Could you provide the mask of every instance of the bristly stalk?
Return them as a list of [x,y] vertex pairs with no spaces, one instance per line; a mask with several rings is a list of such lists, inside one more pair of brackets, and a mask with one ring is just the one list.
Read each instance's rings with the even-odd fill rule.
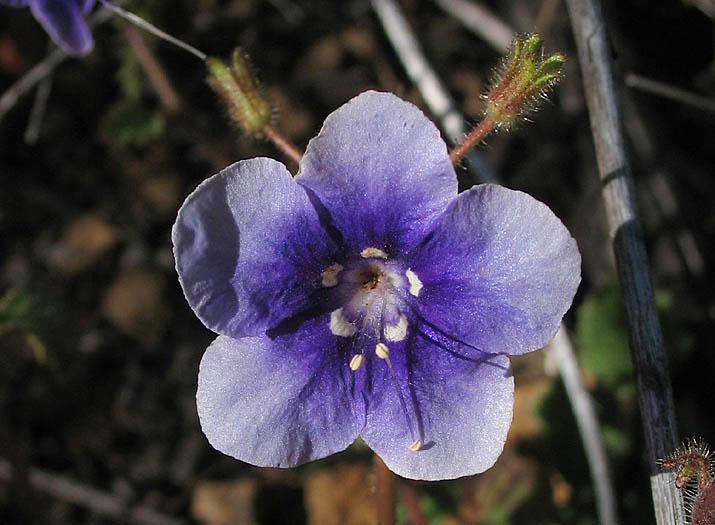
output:
[[486,103],[485,116],[483,120],[450,154],[451,162],[456,163],[491,131],[501,129],[509,130],[518,122],[537,109],[540,102],[546,98],[549,91],[561,79],[561,70],[565,62],[565,56],[561,53],[556,53],[544,58],[542,41],[539,35],[535,33],[524,37],[516,36],[510,52],[497,71],[489,89],[484,96]]

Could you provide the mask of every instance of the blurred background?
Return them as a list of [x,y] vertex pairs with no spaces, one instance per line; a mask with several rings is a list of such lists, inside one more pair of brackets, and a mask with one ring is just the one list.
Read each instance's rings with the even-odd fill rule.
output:
[[[0,120],[0,523],[128,523],[364,524],[375,523],[374,476],[371,451],[358,442],[342,454],[292,470],[259,469],[213,451],[200,431],[194,400],[199,359],[214,336],[193,315],[183,297],[173,267],[169,230],[183,198],[207,177],[236,160],[262,155],[286,160],[268,143],[239,135],[205,81],[206,70],[197,58],[115,18],[94,28],[95,48],[87,57],[63,60],[39,87],[48,94],[44,110],[33,114],[38,90],[27,91]],[[714,3],[708,0],[603,0],[624,122],[673,384],[680,436],[701,436],[715,446],[713,317],[715,120]],[[653,518],[640,417],[631,370],[623,311],[600,198],[600,187],[574,43],[565,4],[558,0],[484,0],[480,3],[517,32],[541,31],[547,52],[564,51],[568,58],[563,81],[531,121],[511,132],[492,135],[479,150],[506,186],[526,191],[549,205],[575,235],[583,255],[583,283],[565,322],[571,333],[587,387],[594,398],[611,463],[621,523],[651,523]],[[242,45],[280,116],[278,128],[301,148],[317,133],[325,116],[364,89],[389,90],[427,110],[423,100],[406,74],[368,1],[226,0],[132,0],[123,6],[211,55],[227,58],[235,46]],[[504,454],[494,467],[482,475],[437,484],[397,480],[397,523],[593,524],[598,522],[587,460],[552,353],[538,352],[513,360],[516,384],[516,414]],[[501,54],[435,1],[399,0],[426,56],[471,123],[480,119],[481,97]],[[0,94],[54,49],[28,9],[0,8]],[[702,98],[665,98],[639,88],[648,81],[667,84]],[[476,182],[471,173],[459,170],[463,189]]]

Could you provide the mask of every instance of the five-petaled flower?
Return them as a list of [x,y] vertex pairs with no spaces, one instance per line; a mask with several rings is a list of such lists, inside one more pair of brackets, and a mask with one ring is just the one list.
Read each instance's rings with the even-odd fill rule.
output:
[[177,272],[187,300],[204,325],[221,335],[207,348],[199,369],[197,404],[202,429],[215,449],[255,465],[289,467],[336,453],[360,437],[400,476],[437,481],[477,473],[491,467],[501,452],[512,420],[513,380],[507,354],[520,355],[544,346],[554,335],[580,281],[580,256],[574,240],[548,207],[523,193],[487,183],[457,195],[457,177],[437,128],[416,107],[390,94],[366,91],[330,115],[318,136],[309,143],[295,179],[280,162],[262,157],[238,162],[202,183],[182,205],[172,232]]
[[88,13],[95,4],[95,0],[0,0],[0,4],[8,5],[16,7],[29,6],[33,15],[53,40],[68,53],[80,55],[88,53],[93,48],[93,40],[89,29],[84,19],[84,15]]

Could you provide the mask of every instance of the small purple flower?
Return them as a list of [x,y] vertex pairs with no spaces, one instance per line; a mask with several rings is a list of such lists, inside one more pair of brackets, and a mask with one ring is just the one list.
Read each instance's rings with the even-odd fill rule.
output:
[[93,40],[89,29],[84,19],[84,15],[88,13],[95,4],[95,0],[0,0],[1,4],[17,7],[29,6],[33,15],[53,40],[67,53],[79,55],[88,53],[93,48]]
[[338,452],[360,437],[400,476],[428,480],[453,478],[485,471],[502,452],[512,417],[513,379],[507,354],[520,355],[542,347],[553,337],[580,281],[580,256],[574,240],[548,207],[525,194],[494,185],[479,185],[457,196],[457,177],[437,128],[416,107],[390,94],[366,91],[329,115],[319,135],[310,141],[295,178],[278,162],[264,157],[238,162],[202,183],[184,202],[172,232],[177,272],[187,300],[204,325],[221,335],[208,347],[200,365],[197,402],[202,429],[215,449],[254,465],[291,467]]

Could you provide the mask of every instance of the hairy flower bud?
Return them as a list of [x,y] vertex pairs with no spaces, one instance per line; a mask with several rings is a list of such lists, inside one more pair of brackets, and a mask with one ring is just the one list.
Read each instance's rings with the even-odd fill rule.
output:
[[486,115],[494,124],[495,128],[508,128],[520,118],[537,107],[539,100],[544,98],[549,89],[560,80],[562,67],[565,61],[565,56],[559,52],[544,58],[541,37],[537,34],[532,34],[524,38],[516,35],[510,53],[495,76],[490,89],[485,97],[487,101]]
[[208,83],[223,100],[232,119],[247,133],[253,135],[261,134],[264,130],[272,124],[273,108],[260,91],[251,73],[250,68],[240,49],[236,48],[232,54],[230,67],[221,60],[213,57],[206,58],[206,64],[209,70]]
[[[676,470],[675,486],[683,491],[686,509],[693,525],[715,525],[715,455],[703,440],[695,438],[686,441],[672,453],[658,462],[665,470]],[[695,480],[695,490],[687,486]]]

